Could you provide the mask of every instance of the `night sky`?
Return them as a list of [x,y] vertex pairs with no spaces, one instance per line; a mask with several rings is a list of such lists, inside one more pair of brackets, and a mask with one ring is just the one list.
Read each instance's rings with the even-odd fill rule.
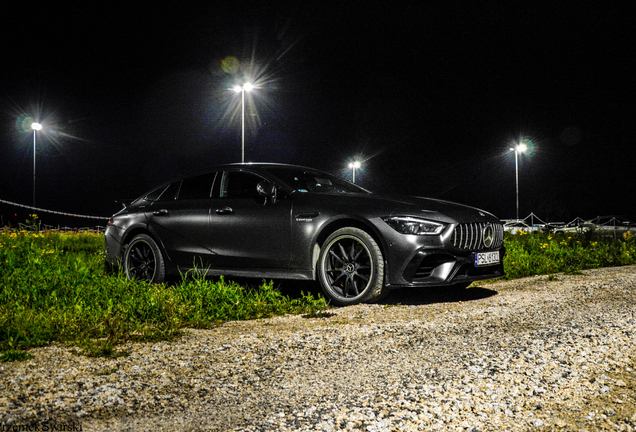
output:
[[[568,222],[578,216],[588,219],[600,215],[623,215],[636,220],[634,130],[636,9],[631,2],[434,2],[365,1],[325,2],[209,2],[206,7],[193,2],[131,2],[123,8],[99,1],[75,5],[0,5],[0,42],[4,60],[0,75],[0,199],[32,205],[33,133],[29,127],[32,117],[44,124],[36,143],[36,207],[86,215],[109,216],[120,208],[115,199],[136,197],[157,184],[181,174],[241,159],[240,96],[229,89],[247,78],[258,87],[246,96],[246,161],[265,161],[309,165],[351,179],[347,163],[355,157],[363,162],[356,183],[375,191],[435,197],[477,206],[504,218],[515,218],[515,161],[510,148],[522,140],[531,147],[519,158],[520,216],[533,212],[544,220]],[[30,211],[0,203],[3,223],[22,221]],[[39,212],[42,221],[80,226],[101,224],[105,221],[59,218]]]

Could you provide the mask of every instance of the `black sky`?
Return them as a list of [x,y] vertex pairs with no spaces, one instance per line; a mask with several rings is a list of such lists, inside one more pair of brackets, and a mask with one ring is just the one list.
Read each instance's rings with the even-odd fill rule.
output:
[[[5,61],[0,76],[0,199],[32,204],[33,136],[17,127],[25,116],[34,116],[46,126],[37,141],[36,207],[82,214],[108,216],[119,208],[113,199],[136,197],[157,183],[186,172],[240,159],[239,97],[227,89],[246,74],[261,83],[247,103],[246,160],[305,164],[350,177],[346,164],[354,156],[365,162],[356,176],[360,184],[374,190],[422,195],[457,201],[487,209],[502,218],[515,217],[515,159],[509,148],[521,139],[531,143],[531,151],[520,158],[519,169],[521,216],[531,212],[556,222],[616,213],[636,219],[634,160],[634,48],[635,8],[630,2],[553,2],[539,5],[529,2],[402,2],[349,1],[345,2],[233,2],[219,3],[134,2],[124,7],[92,2],[79,5],[2,5],[0,11],[0,43]],[[233,75],[220,67],[227,56],[238,58],[241,68]],[[0,203],[4,221],[21,211]]]

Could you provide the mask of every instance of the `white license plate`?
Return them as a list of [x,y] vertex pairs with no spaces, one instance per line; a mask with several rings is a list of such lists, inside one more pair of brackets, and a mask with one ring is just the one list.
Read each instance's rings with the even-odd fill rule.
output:
[[494,252],[475,253],[475,266],[482,266],[495,265],[500,263],[499,251],[492,251]]

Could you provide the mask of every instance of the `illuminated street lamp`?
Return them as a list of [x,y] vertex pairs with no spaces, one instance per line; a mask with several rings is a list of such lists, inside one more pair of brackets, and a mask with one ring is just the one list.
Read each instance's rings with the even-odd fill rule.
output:
[[42,125],[34,121],[31,125],[33,132],[33,207],[35,207],[36,183],[36,143],[37,131],[42,130]]
[[353,179],[353,183],[355,183],[355,177],[356,169],[358,169],[361,167],[361,163],[358,161],[354,161],[350,163],[349,163],[348,167],[352,169]]
[[516,182],[516,216],[517,222],[519,219],[519,188],[518,165],[518,154],[526,151],[527,147],[525,144],[521,143],[514,147],[509,149],[515,152],[515,160]]
[[249,92],[253,89],[253,85],[250,83],[244,83],[242,86],[238,85],[234,86],[233,89],[236,93],[241,93],[241,97],[242,101],[241,103],[242,107],[242,150],[241,162],[244,163],[244,157],[245,135],[245,91]]

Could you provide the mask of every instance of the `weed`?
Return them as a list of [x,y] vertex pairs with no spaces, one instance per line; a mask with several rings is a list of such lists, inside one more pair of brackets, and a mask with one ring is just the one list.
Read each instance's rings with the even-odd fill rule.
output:
[[6,362],[25,361],[34,357],[32,354],[22,350],[9,349],[3,352],[0,356],[0,362],[4,363]]
[[598,233],[587,232],[579,235],[558,235],[543,233],[536,233],[530,234],[521,232],[517,234],[506,234],[505,238],[506,254],[504,258],[504,265],[507,279],[512,279],[534,275],[553,275],[557,273],[580,274],[580,270],[612,266],[636,264],[636,242],[633,235],[629,234],[615,238],[602,235]]
[[[103,261],[103,234],[68,234],[38,231],[39,222],[33,214],[29,223],[32,229],[15,232],[0,231],[0,348],[3,361],[15,361],[31,358],[26,349],[56,342],[72,345],[83,355],[116,357],[128,355],[117,348],[127,341],[149,341],[170,340],[180,335],[184,327],[199,328],[214,328],[224,321],[256,319],[288,314],[298,314],[314,318],[329,318],[329,304],[321,297],[316,298],[302,292],[299,298],[291,298],[282,294],[271,281],[263,281],[259,287],[244,287],[223,277],[213,281],[202,276],[201,272],[192,272],[175,284],[150,285],[139,281],[128,281],[124,275],[106,273]],[[547,234],[506,234],[506,252],[504,263],[508,279],[541,274],[548,275],[548,280],[556,280],[556,273],[578,274],[584,269],[608,266],[636,264],[636,238],[631,234],[609,238],[596,234],[577,236],[555,236]]]
[[[150,341],[169,340],[179,336],[185,327],[212,328],[225,321],[265,318],[277,315],[315,313],[330,307],[323,299],[304,294],[294,299],[284,295],[270,282],[263,281],[258,288],[246,288],[222,278],[215,282],[195,273],[172,285],[151,285],[138,281],[128,281],[123,274],[108,274],[103,263],[103,235],[87,233],[67,234],[23,230],[18,232],[0,231],[0,349],[6,353],[59,342],[77,347],[82,355],[116,357],[128,354],[116,348],[126,341]],[[7,354],[8,362],[18,354]]]

